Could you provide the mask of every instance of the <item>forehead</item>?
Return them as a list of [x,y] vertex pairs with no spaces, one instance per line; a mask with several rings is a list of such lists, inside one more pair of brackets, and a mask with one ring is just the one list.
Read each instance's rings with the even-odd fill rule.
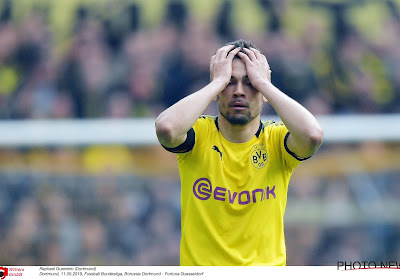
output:
[[239,78],[243,77],[247,75],[246,68],[244,62],[239,58],[234,58],[232,62],[232,76]]

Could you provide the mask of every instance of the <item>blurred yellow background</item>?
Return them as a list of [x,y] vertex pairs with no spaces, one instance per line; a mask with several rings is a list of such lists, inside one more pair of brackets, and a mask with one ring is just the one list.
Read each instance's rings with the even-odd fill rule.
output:
[[[208,83],[210,57],[220,45],[239,38],[252,40],[265,54],[271,67],[273,83],[317,116],[396,115],[400,114],[400,1],[246,0],[219,1],[173,0],[24,0],[12,1],[2,0],[0,6],[0,122],[36,120],[117,120],[155,118],[163,109]],[[0,218],[4,225],[0,229],[0,264],[5,265],[178,265],[180,234],[180,185],[175,155],[169,153],[158,145],[96,144],[82,145],[0,146]],[[400,139],[390,141],[326,142],[317,154],[295,169],[289,188],[286,216],[287,265],[336,265],[336,261],[395,261],[400,259]],[[275,116],[274,110],[267,104],[262,111],[264,117]],[[211,104],[205,114],[217,114],[215,104]],[[350,136],[354,128],[351,123],[343,121]],[[144,131],[134,130],[123,133],[140,135]],[[370,134],[374,133],[380,127],[370,127]],[[393,125],[394,133],[400,129]]]

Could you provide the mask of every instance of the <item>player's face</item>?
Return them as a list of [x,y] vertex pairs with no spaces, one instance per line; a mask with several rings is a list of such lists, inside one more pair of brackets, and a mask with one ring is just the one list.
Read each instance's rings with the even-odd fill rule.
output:
[[262,94],[255,89],[251,84],[247,74],[244,62],[241,59],[235,58],[232,63],[232,74],[230,82],[226,88],[218,95],[218,106],[220,113],[227,121],[233,125],[246,125],[252,120],[260,114],[262,108],[263,100]]

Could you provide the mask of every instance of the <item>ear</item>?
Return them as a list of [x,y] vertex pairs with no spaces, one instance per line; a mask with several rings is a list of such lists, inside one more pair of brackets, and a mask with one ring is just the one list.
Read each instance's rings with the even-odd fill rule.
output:
[[216,102],[219,100],[219,94],[215,97],[214,97],[213,101]]
[[266,97],[264,95],[263,97],[262,100],[263,98],[263,103],[267,103],[268,101]]

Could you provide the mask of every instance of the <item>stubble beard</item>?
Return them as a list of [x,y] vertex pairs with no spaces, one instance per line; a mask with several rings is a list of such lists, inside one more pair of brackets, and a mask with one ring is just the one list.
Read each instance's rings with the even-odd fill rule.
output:
[[235,126],[242,126],[246,125],[251,122],[254,118],[254,116],[253,118],[250,111],[246,114],[231,114],[229,111],[225,113],[220,110],[220,114],[232,125]]

